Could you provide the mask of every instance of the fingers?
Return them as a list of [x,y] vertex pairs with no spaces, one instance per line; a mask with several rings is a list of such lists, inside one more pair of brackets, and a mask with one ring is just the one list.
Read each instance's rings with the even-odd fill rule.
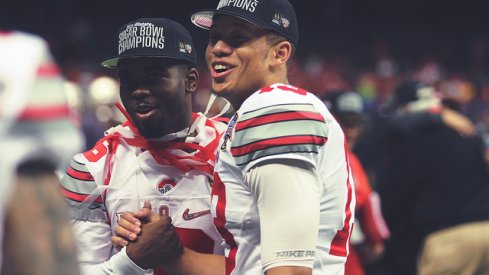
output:
[[121,226],[117,226],[114,231],[116,237],[122,238],[123,239],[127,241],[134,241],[138,238],[137,234],[129,230],[128,230]]
[[149,208],[147,209],[152,210],[152,206],[150,202],[149,201],[145,201],[143,205],[143,208]]
[[152,209],[151,203],[149,201],[145,201],[142,209],[134,213],[131,214],[135,216],[133,217],[141,221],[142,220],[148,220],[151,216],[153,214]]
[[[138,214],[139,211],[135,213],[131,212],[125,212],[121,215],[118,223],[119,223],[120,226],[122,221],[123,222],[122,226],[123,226],[127,223],[140,227],[141,225],[141,219],[146,217],[141,217]],[[129,229],[131,228],[126,228],[126,227],[124,228]]]
[[138,235],[141,231],[141,227],[130,222],[123,218],[121,218],[118,223],[119,224],[115,229],[114,231],[117,238],[118,237],[123,239],[126,241],[135,241],[138,237]]
[[113,245],[116,249],[116,250],[120,251],[122,248],[123,247],[128,245],[128,241],[123,238],[116,236],[112,236],[111,239],[111,241]]

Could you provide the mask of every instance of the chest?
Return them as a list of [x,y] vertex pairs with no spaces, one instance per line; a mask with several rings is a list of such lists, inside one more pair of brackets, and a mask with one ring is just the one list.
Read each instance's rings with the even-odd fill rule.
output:
[[[151,202],[153,211],[161,215],[168,215],[175,219],[176,223],[195,219],[201,215],[209,214],[211,180],[209,176],[197,170],[192,170],[188,172],[184,172],[173,166],[166,166],[158,164],[148,152],[121,151],[117,156],[117,161],[113,163],[110,180],[108,187],[104,195],[106,207],[113,226],[117,224],[116,222],[124,211],[136,211],[142,208],[145,201]],[[204,212],[193,216],[189,214],[204,211]]]

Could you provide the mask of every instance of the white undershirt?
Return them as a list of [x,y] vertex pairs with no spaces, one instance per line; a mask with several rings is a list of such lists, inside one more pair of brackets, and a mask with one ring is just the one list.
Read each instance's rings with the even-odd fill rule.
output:
[[313,166],[302,160],[273,160],[261,163],[248,171],[245,175],[245,182],[249,185],[260,215],[261,244],[261,257],[264,272],[271,268],[281,266],[301,266],[313,268],[314,254],[318,237],[318,233],[320,206],[320,198],[323,191],[319,176]]

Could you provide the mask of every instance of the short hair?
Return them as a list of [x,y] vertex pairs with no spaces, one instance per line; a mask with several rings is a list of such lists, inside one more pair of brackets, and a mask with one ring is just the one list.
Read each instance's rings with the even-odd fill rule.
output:
[[294,55],[296,50],[294,44],[284,37],[274,32],[269,32],[266,36],[267,41],[269,44],[273,46],[284,41],[289,41],[292,47],[292,51],[289,60],[287,61],[287,65],[288,64]]
[[178,69],[182,72],[186,72],[191,69],[194,68],[198,69],[196,68],[198,67],[194,64],[189,62],[181,61],[183,62],[179,62],[177,63]]

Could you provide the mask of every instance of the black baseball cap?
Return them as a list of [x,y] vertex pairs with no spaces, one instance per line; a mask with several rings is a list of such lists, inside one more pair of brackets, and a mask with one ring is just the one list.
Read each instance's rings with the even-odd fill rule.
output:
[[343,127],[352,127],[361,125],[365,119],[364,114],[365,110],[364,101],[360,94],[356,92],[350,91],[334,91],[328,93],[322,100],[329,110],[337,119]]
[[263,28],[279,34],[288,40],[297,48],[299,35],[296,15],[293,7],[289,1],[285,0],[220,0],[216,9],[210,9],[198,11],[191,16],[191,21],[197,26],[208,30],[212,25],[214,15],[219,14],[228,15],[240,18],[255,24]]
[[331,113],[336,114],[355,114],[360,115],[364,113],[364,101],[360,94],[356,92],[350,91],[333,91],[335,92],[330,92],[323,98],[323,102],[327,106]]
[[117,67],[119,60],[130,58],[153,57],[169,58],[177,60],[186,61],[193,64],[197,64],[197,58],[192,38],[188,31],[180,24],[172,20],[165,18],[142,18],[130,22],[124,25],[119,29],[118,36],[118,54],[116,57],[106,60],[101,63],[102,67],[113,68]]
[[417,81],[409,80],[401,83],[396,87],[392,96],[388,104],[388,108],[392,111],[402,106],[411,102],[419,100],[419,96],[420,96],[418,91],[429,86]]

